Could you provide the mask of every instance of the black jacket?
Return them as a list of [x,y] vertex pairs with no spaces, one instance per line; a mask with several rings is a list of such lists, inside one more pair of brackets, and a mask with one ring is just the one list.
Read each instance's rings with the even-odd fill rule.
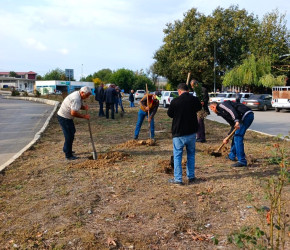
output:
[[134,102],[134,94],[131,92],[129,95],[129,100],[130,102]]
[[104,100],[104,88],[100,86],[99,87],[95,89],[95,99],[96,101],[100,101],[103,102]]
[[198,128],[198,124],[197,117],[196,113],[202,108],[201,104],[198,98],[193,96],[187,92],[172,100],[167,112],[169,117],[173,118],[172,125],[172,137],[178,137],[192,134],[197,132]]
[[115,89],[111,87],[109,87],[109,88],[105,90],[104,95],[104,99],[105,103],[111,104],[115,103],[116,97],[117,97],[117,93]]
[[217,105],[217,111],[218,111],[217,115],[221,116],[230,124],[231,128],[230,132],[229,133],[234,129],[235,122],[240,122],[241,124],[244,118],[248,113],[252,112],[252,110],[243,104],[230,101],[226,101],[222,103]]

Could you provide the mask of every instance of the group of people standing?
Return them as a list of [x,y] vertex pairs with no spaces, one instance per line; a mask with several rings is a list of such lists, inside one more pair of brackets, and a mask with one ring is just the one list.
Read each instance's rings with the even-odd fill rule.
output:
[[[99,102],[99,117],[104,117],[105,115],[108,120],[109,118],[109,110],[111,110],[111,119],[115,118],[114,114],[119,112],[118,111],[118,107],[120,106],[121,110],[121,112],[125,112],[123,107],[122,98],[122,94],[120,88],[113,84],[111,84],[105,91],[104,89],[104,85],[100,83],[100,86],[95,89],[95,100]],[[106,113],[104,113],[103,103],[105,103],[105,107]]]
[[[184,83],[178,85],[177,90],[179,96],[171,101],[167,114],[172,120],[173,155],[174,167],[174,178],[168,181],[173,184],[183,185],[182,170],[182,162],[183,148],[186,147],[187,155],[187,164],[186,168],[187,172],[188,184],[192,184],[196,181],[195,174],[195,146],[196,142],[206,142],[205,137],[204,117],[210,113],[208,107],[208,95],[206,89],[201,86],[195,79],[190,84],[194,91],[193,95],[189,93],[189,86]],[[232,130],[236,129],[232,142],[230,152],[226,157],[227,159],[235,162],[231,167],[242,167],[247,166],[247,162],[244,150],[244,136],[254,119],[254,114],[251,109],[240,103],[228,101],[220,104],[213,102],[209,106],[212,111],[226,120],[231,126],[230,134]],[[65,138],[63,149],[67,160],[73,160],[78,158],[73,155],[72,146],[74,139],[75,129],[73,119],[75,117],[90,119],[89,115],[79,113],[79,109],[88,110],[88,106],[81,102],[92,94],[89,87],[84,87],[72,93],[65,98],[57,114],[57,117]],[[147,94],[141,99],[139,112],[133,139],[138,139],[139,133],[143,122],[146,116],[150,126],[150,138],[154,139],[155,134],[154,127],[154,117],[158,111],[160,91],[157,91],[153,94]],[[105,101],[106,107],[106,118],[109,118],[109,111],[111,108],[111,118],[114,119],[114,105],[120,105],[123,113],[124,112],[120,90],[113,85],[105,90],[101,84],[96,90],[96,99],[100,105],[99,116],[104,116],[103,105]],[[222,143],[228,143],[227,138]]]

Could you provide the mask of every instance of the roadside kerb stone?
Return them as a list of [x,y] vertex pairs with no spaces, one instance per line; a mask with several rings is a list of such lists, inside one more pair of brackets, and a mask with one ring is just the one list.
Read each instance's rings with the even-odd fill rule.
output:
[[49,124],[50,121],[57,109],[59,105],[59,102],[57,101],[49,100],[40,98],[30,97],[20,97],[4,96],[5,99],[15,99],[31,101],[38,102],[54,106],[54,108],[53,110],[40,130],[36,133],[32,141],[28,144],[16,154],[12,157],[6,162],[0,166],[0,172],[3,170],[13,162],[19,157],[27,150],[37,142],[40,138],[42,134],[46,129]]

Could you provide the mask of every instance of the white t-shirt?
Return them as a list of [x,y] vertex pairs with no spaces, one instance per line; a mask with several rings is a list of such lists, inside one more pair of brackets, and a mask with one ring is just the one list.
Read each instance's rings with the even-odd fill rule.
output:
[[82,100],[79,91],[75,91],[66,97],[62,103],[60,108],[58,112],[56,113],[60,116],[69,119],[73,119],[73,117],[71,114],[71,110],[78,111],[79,111],[82,105]]

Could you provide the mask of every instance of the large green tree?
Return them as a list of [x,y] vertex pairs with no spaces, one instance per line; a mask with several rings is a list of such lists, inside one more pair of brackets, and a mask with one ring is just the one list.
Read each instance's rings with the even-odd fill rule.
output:
[[133,71],[132,70],[121,68],[123,69],[118,69],[117,71],[113,72],[110,78],[110,82],[115,84],[119,86],[120,88],[125,90],[125,92],[128,92],[132,87],[135,81],[135,75]]
[[136,75],[135,77],[135,81],[132,87],[132,89],[136,90],[140,89],[144,89],[145,91],[146,87],[146,83],[147,84],[148,90],[151,91],[155,90],[155,86],[151,80],[151,79],[147,77],[147,76],[143,74],[144,75]]
[[99,70],[100,71],[94,73],[93,76],[93,78],[98,78],[104,83],[108,83],[110,80],[110,78],[112,74],[113,73],[111,69],[103,69]]
[[[154,66],[158,74],[167,77],[173,86],[186,81],[187,73],[191,71],[191,76],[204,83],[209,89],[213,89],[214,67],[216,70],[216,75],[217,87],[220,87],[222,80],[222,76],[229,70],[240,64],[251,54],[275,53],[277,55],[286,51],[290,47],[283,41],[287,41],[287,33],[284,26],[283,17],[277,14],[269,14],[261,23],[253,14],[249,14],[245,9],[240,10],[236,5],[229,8],[225,9],[219,7],[213,11],[212,15],[206,16],[200,13],[194,8],[185,13],[182,21],[178,20],[173,23],[169,23],[164,30],[165,38],[164,36],[163,44],[154,56],[155,62]],[[265,27],[276,27],[275,32],[275,36],[270,32],[264,33]],[[260,50],[266,44],[271,44],[272,49],[265,52]],[[283,38],[278,39],[279,35]],[[276,50],[273,49],[277,45]],[[257,41],[260,44],[256,45]]]
[[62,70],[58,68],[55,69],[50,71],[43,76],[42,80],[66,80],[65,72]]

